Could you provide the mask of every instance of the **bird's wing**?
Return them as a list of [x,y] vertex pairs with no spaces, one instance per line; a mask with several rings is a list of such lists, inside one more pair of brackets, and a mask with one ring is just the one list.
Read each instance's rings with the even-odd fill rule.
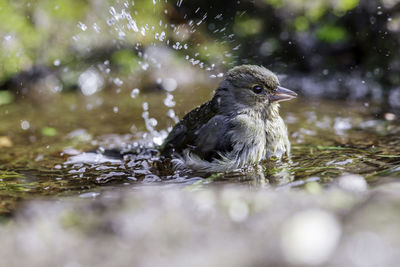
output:
[[230,139],[227,133],[230,128],[230,118],[226,116],[221,115],[217,115],[212,118],[196,132],[196,137],[197,135],[195,146],[192,151],[201,158],[205,160],[210,161],[214,158],[218,158],[221,153],[229,151],[232,149]]
[[162,156],[169,157],[176,153],[181,153],[185,148],[192,147],[196,145],[197,132],[204,125],[216,114],[215,101],[212,100],[198,107],[187,114],[183,118],[171,131],[161,147],[160,151]]

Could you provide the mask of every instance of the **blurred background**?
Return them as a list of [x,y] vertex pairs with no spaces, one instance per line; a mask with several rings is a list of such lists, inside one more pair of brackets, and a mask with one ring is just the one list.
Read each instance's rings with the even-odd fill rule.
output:
[[[400,137],[400,0],[201,0],[49,0],[23,1],[0,0],[0,266],[337,266],[398,266],[400,242]],[[239,64],[260,64],[277,73],[282,85],[299,93],[298,99],[282,103],[280,113],[287,126],[292,147],[291,160],[262,162],[255,170],[212,174],[175,171],[159,159],[156,149],[179,119],[196,106],[208,100],[228,69]]]
[[370,99],[387,104],[396,111],[400,106],[400,48],[400,2],[396,0],[323,0],[319,1],[289,0],[187,1],[89,1],[68,0],[15,1],[1,0],[0,5],[0,31],[2,52],[0,56],[0,105],[12,101],[13,95],[43,99],[60,92],[80,90],[86,96],[104,88],[137,88],[141,90],[172,90],[186,84],[204,83],[233,66],[245,63],[261,64],[277,72],[288,87],[295,89],[306,95],[331,98]]

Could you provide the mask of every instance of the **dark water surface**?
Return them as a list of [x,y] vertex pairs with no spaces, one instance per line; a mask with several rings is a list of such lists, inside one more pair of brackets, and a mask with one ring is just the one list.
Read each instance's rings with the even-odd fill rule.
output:
[[[172,186],[176,184],[190,188],[219,186],[226,184],[238,183],[252,187],[294,187],[303,186],[309,182],[327,185],[344,173],[361,174],[371,185],[382,182],[380,177],[400,177],[400,124],[389,115],[380,112],[380,108],[366,102],[331,101],[301,98],[282,104],[281,114],[288,126],[292,148],[292,158],[283,162],[269,161],[251,171],[225,174],[175,173],[159,162],[153,143],[159,144],[166,135],[165,129],[174,124],[174,113],[180,118],[188,111],[209,98],[213,92],[208,89],[193,88],[174,92],[174,99],[166,92],[141,93],[132,99],[130,92],[107,91],[88,97],[67,93],[44,103],[34,103],[24,99],[14,104],[0,106],[0,136],[12,144],[0,146],[0,213],[7,214],[13,211],[21,200],[31,199],[47,196],[65,196],[96,197],[105,190],[130,186],[136,189],[153,185]],[[122,160],[115,157],[118,153],[102,155],[107,150],[121,148],[129,152]],[[83,153],[94,149],[100,153]]]

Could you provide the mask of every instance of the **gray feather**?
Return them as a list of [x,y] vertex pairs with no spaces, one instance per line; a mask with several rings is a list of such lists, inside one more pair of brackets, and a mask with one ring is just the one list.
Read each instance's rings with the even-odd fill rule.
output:
[[197,135],[195,148],[193,150],[199,157],[209,161],[213,158],[217,158],[219,153],[227,152],[230,148],[230,140],[226,135],[230,127],[230,118],[226,116],[221,115],[217,115],[208,121],[205,125],[200,128],[196,134]]

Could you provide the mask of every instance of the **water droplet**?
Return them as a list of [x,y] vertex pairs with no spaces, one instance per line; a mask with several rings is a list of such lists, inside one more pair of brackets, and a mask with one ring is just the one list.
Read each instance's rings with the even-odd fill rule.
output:
[[115,24],[115,21],[112,17],[111,19],[109,19],[105,22],[110,26],[111,26]]
[[141,27],[140,33],[144,36],[145,36],[146,32],[144,27]]
[[121,86],[123,83],[123,81],[119,78],[118,77],[113,79],[113,83],[118,86]]
[[28,130],[30,127],[30,123],[28,121],[24,120],[22,121],[21,122],[21,128],[24,130]]
[[149,64],[146,62],[147,63],[142,63],[141,67],[143,70],[147,70],[149,68]]
[[149,125],[153,127],[157,126],[158,122],[155,118],[150,118],[148,121]]
[[82,31],[86,31],[87,30],[87,26],[83,23],[82,22],[78,22],[78,27],[81,28]]
[[169,117],[175,120],[176,117],[177,119],[177,117],[174,110],[173,109],[169,109],[167,113],[168,117]]
[[91,68],[90,68],[84,72],[79,76],[78,80],[78,84],[83,94],[88,96],[93,94],[100,90],[103,86],[104,82],[102,77],[101,76],[95,69]]
[[130,96],[132,97],[130,98],[134,98],[139,94],[140,90],[137,88],[136,88],[132,90]]
[[153,142],[154,144],[160,146],[158,145],[162,145],[163,141],[164,138],[160,136],[156,136],[158,137],[153,137]]
[[176,42],[172,47],[173,49],[178,50],[182,49],[182,44],[181,46],[180,42]]
[[166,91],[170,92],[175,90],[177,87],[177,83],[175,79],[171,78],[167,78],[162,81],[162,84]]
[[238,51],[241,45],[240,44],[236,46],[232,49],[232,50],[236,51],[237,49]]
[[121,29],[118,33],[118,36],[120,40],[126,39],[125,38],[126,35],[125,32],[124,33]]
[[164,100],[164,105],[168,107],[173,107],[177,104],[176,103],[173,99],[173,95],[171,94],[167,94],[167,96]]
[[95,32],[100,33],[100,27],[96,24],[98,23],[93,23],[92,28],[93,28]]

